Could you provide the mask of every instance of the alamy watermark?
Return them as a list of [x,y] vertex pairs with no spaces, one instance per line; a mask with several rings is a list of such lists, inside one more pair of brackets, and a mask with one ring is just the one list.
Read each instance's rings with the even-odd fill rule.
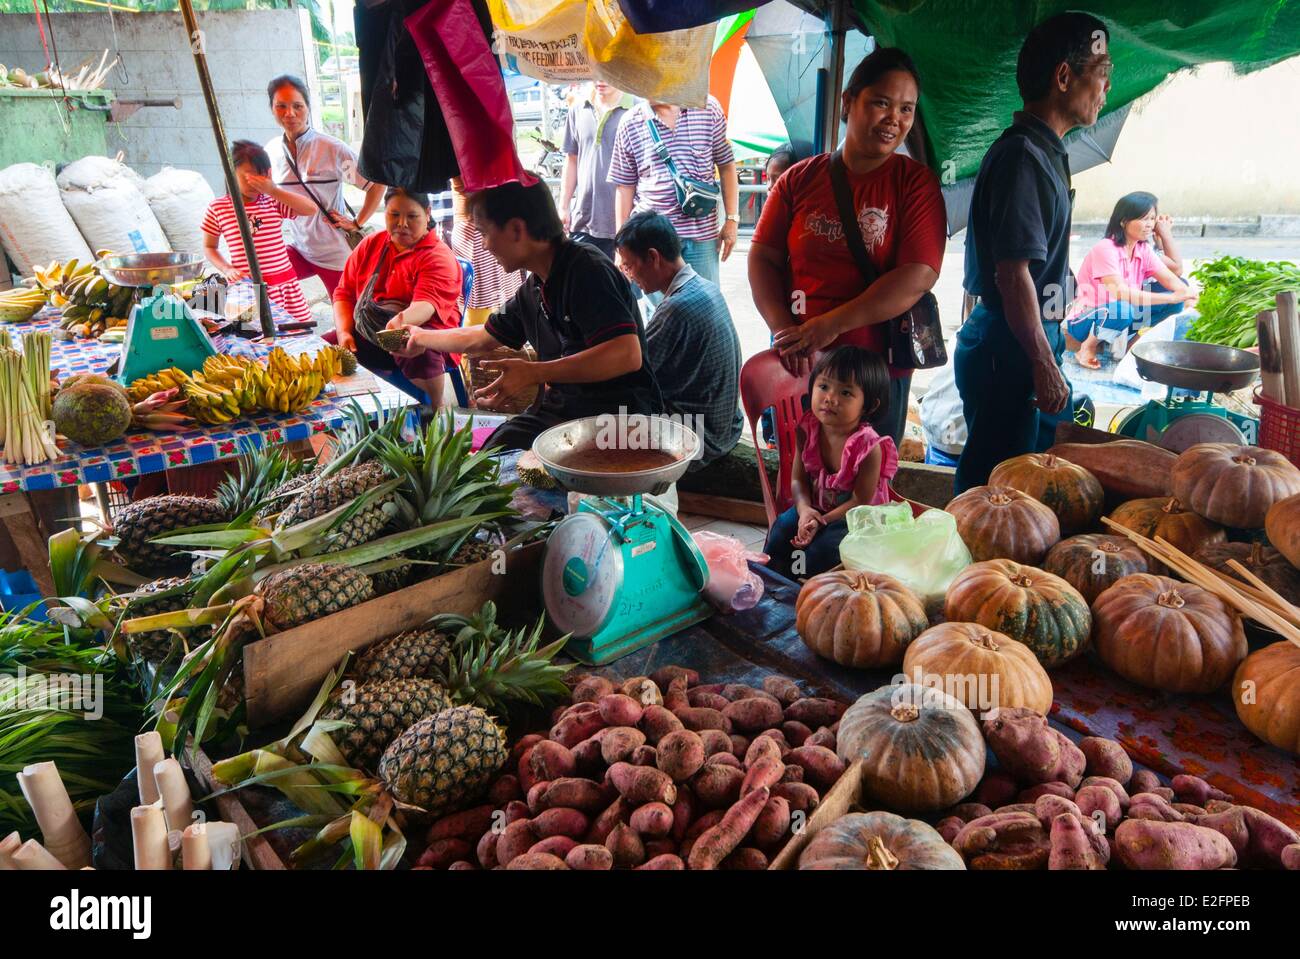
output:
[[[900,673],[892,677],[891,684],[896,687],[891,699],[892,706],[913,705],[919,708],[944,709],[951,707],[950,697],[977,714],[989,713],[1000,706],[1000,678],[997,674],[967,673],[929,673],[917,665],[910,674]],[[920,686],[921,692],[915,690]]]
[[699,459],[703,454],[704,416],[697,414],[656,414],[652,416],[630,413],[627,407],[621,405],[617,414],[601,414],[596,417],[597,425],[595,448],[602,450],[660,450],[666,447],[682,445],[674,442],[674,435],[684,428],[691,431],[699,440],[690,454],[689,459]]
[[19,665],[14,676],[0,676],[0,711],[9,711],[51,709],[69,712],[80,712],[86,720],[97,720],[103,717],[104,695],[104,678],[101,673],[65,674],[28,673],[23,665]]

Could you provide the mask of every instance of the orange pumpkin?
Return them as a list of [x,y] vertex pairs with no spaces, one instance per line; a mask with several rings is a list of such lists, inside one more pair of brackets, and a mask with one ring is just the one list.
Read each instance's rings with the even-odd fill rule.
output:
[[1288,641],[1280,641],[1253,652],[1238,666],[1233,680],[1232,697],[1239,718],[1245,727],[1263,741],[1294,754],[1300,754],[1300,648]]
[[1241,618],[1208,590],[1161,576],[1137,574],[1124,578],[1103,592],[1094,604],[1097,651],[1104,662],[1118,674],[1134,683],[1166,692],[1210,693],[1224,686],[1248,652]]
[[887,666],[901,662],[906,646],[928,626],[921,598],[894,577],[866,571],[832,571],[809,578],[801,589],[795,604],[796,630],[805,644],[816,653],[841,665],[859,668]]
[[942,688],[962,702],[977,716],[999,707],[1026,707],[1046,716],[1053,699],[1052,682],[1032,651],[1022,643],[974,623],[950,622],[937,625],[925,631],[907,647],[902,670],[908,681],[931,686],[933,676],[942,681]]
[[1045,505],[1027,494],[1009,487],[982,486],[971,489],[952,500],[945,509],[954,516],[959,533],[975,560],[1007,559],[1030,564],[1040,563],[1047,552],[1060,538],[1060,525],[1055,513]]
[[1277,550],[1258,542],[1250,543],[1233,542],[1229,543],[1208,544],[1197,551],[1194,558],[1202,563],[1239,580],[1244,580],[1243,576],[1228,564],[1234,559],[1290,603],[1300,606],[1300,572]]
[[1087,602],[1077,590],[1062,578],[1037,568],[1005,560],[993,560],[972,564],[955,578],[946,593],[944,615],[951,622],[977,623],[1027,645],[1046,669],[1057,666],[1081,654],[1088,645],[1092,619]]
[[1253,529],[1264,525],[1267,512],[1275,503],[1300,493],[1300,470],[1278,452],[1260,447],[1217,443],[1201,443],[1188,448],[1176,459],[1171,475],[1173,494],[1199,514],[1224,526]]
[[1145,553],[1123,536],[1096,534],[1086,534],[1063,540],[1051,548],[1043,564],[1043,569],[1063,578],[1078,590],[1090,605],[1104,589],[1124,576],[1148,571],[1148,560]]
[[1266,517],[1265,525],[1266,533],[1270,542],[1293,566],[1300,568],[1300,495],[1295,495],[1280,501],[1271,507]]
[[1087,470],[1050,453],[1032,453],[1006,460],[995,468],[989,478],[989,486],[1014,488],[1040,501],[1057,515],[1062,536],[1070,536],[1094,527],[1103,513],[1105,494],[1099,479]]
[[[1188,509],[1176,498],[1157,497],[1131,500],[1118,507],[1110,516],[1113,521],[1148,538],[1160,537],[1190,556],[1206,544],[1226,541],[1226,533],[1223,527],[1206,519]],[[1148,556],[1147,560],[1151,573],[1167,573],[1167,566]]]

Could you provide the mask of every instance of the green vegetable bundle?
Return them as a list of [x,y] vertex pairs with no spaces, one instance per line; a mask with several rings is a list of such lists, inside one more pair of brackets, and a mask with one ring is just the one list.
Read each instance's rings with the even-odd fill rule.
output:
[[1187,339],[1245,349],[1257,344],[1256,317],[1260,311],[1274,309],[1276,293],[1300,289],[1300,267],[1290,262],[1273,261],[1267,262],[1231,256],[1222,256],[1198,266],[1190,275],[1202,286],[1196,307],[1201,316],[1188,328]]

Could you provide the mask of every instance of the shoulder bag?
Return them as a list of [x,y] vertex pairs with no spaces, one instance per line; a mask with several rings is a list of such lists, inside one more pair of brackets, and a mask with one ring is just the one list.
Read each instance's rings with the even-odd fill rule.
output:
[[[325,206],[302,175],[287,143],[283,147],[285,157],[292,171],[310,198],[320,210],[327,223],[332,223],[331,212]],[[355,250],[362,240],[372,232],[369,228],[360,225],[358,229],[347,229],[338,227],[345,237],[350,249]],[[339,189],[339,198],[349,216],[355,220],[356,215],[347,202],[343,193],[344,185],[340,180]]]
[[684,215],[693,218],[699,218],[715,215],[722,190],[717,182],[707,182],[682,175],[677,168],[658,132],[653,117],[648,117],[646,123],[653,141],[656,154],[665,165],[674,184],[677,202]]

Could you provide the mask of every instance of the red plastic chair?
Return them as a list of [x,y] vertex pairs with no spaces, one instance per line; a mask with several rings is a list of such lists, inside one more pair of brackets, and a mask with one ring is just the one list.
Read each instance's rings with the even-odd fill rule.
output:
[[[769,528],[777,516],[792,505],[791,477],[794,453],[796,449],[796,425],[802,413],[802,397],[808,393],[807,379],[793,376],[782,366],[779,354],[774,348],[752,356],[743,366],[740,375],[741,403],[750,426],[752,438],[759,452],[758,467]],[[774,495],[761,453],[763,446],[758,433],[758,422],[769,407],[774,410],[775,430],[779,459],[777,491]]]

